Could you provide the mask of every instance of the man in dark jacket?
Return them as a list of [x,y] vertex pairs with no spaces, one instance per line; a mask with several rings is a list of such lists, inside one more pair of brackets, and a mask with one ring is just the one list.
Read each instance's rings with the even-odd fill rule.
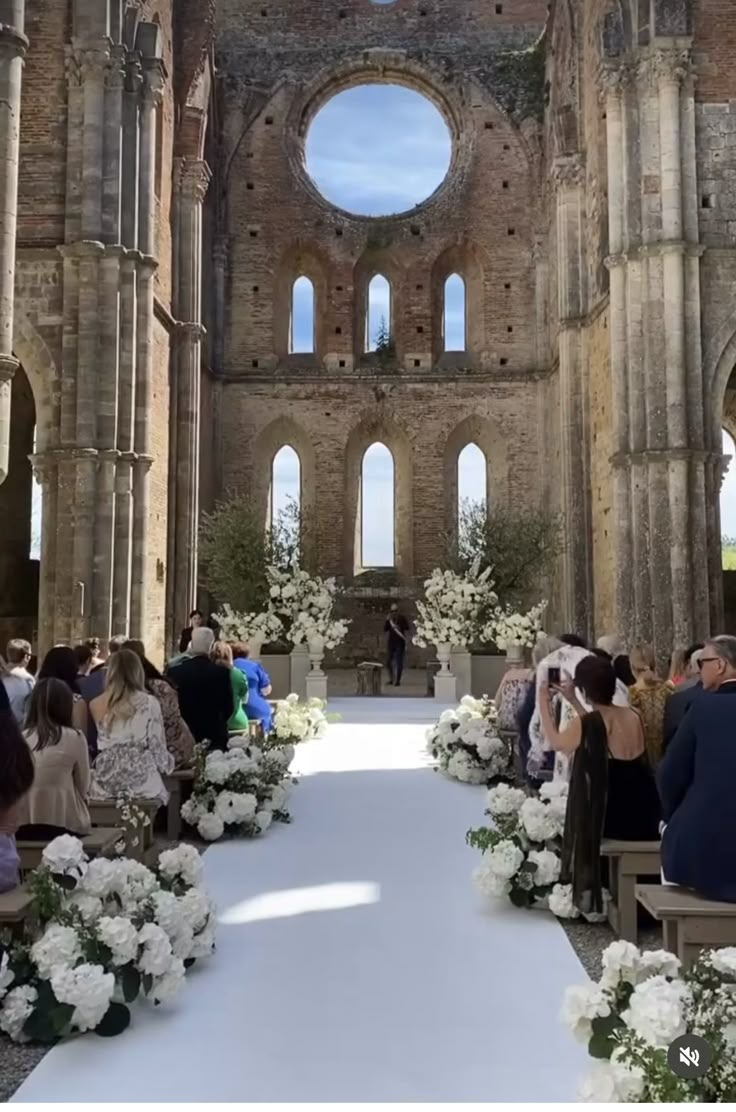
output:
[[234,710],[230,670],[210,659],[209,653],[214,642],[214,633],[208,627],[195,627],[192,631],[188,657],[180,659],[166,673],[177,690],[181,713],[197,742],[208,741],[211,749],[226,749],[228,745],[228,722]]
[[662,839],[662,863],[666,881],[692,889],[705,898],[736,903],[736,810],[732,804],[736,778],[736,637],[723,636],[706,643],[700,662],[703,691],[693,702],[658,769],[657,780],[666,827]]
[[700,680],[699,663],[703,653],[703,645],[692,645],[686,655],[685,660],[688,678],[679,686],[665,704],[663,727],[663,753],[667,749],[694,701],[704,689]]

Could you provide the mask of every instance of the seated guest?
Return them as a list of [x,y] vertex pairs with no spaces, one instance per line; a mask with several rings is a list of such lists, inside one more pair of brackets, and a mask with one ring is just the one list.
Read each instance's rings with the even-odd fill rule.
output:
[[[638,715],[628,707],[616,706],[613,702],[617,682],[611,663],[591,654],[577,665],[574,681],[567,679],[558,686],[544,683],[540,707],[545,735],[554,749],[573,757],[562,853],[562,883],[572,883],[574,905],[584,913],[603,912],[600,842],[605,838],[620,840],[655,840],[658,836],[660,813],[655,781],[647,759],[643,728]],[[555,725],[551,695],[558,690],[577,712],[578,716],[561,733]],[[576,687],[593,710],[587,711],[577,698]]]
[[229,739],[228,722],[235,711],[230,678],[227,671],[209,658],[215,635],[208,627],[197,627],[192,632],[189,658],[166,670],[177,691],[181,713],[198,744],[207,741],[212,749],[227,749]]
[[32,787],[34,776],[34,766],[32,757],[10,708],[10,704],[4,687],[0,684],[0,893],[9,891],[20,884],[20,860],[16,848],[14,836],[19,824],[18,811],[24,797]]
[[584,649],[588,649],[588,644],[585,638],[573,633],[563,633],[557,638],[562,645],[566,645],[572,647]]
[[661,758],[663,750],[663,724],[666,705],[674,690],[671,682],[662,680],[657,674],[654,653],[649,645],[637,645],[632,649],[630,660],[635,682],[629,691],[630,706],[638,713],[642,723],[650,763],[655,769]]
[[56,678],[66,683],[73,695],[73,707],[72,724],[74,728],[82,730],[86,734],[88,722],[88,713],[86,704],[79,687],[77,658],[73,649],[66,646],[56,646],[46,654],[38,674],[38,680]]
[[192,638],[193,630],[204,626],[204,617],[201,611],[194,609],[189,616],[189,623],[181,632],[179,644],[179,649],[180,653],[186,653]]
[[243,705],[248,702],[249,684],[243,671],[233,666],[233,654],[230,645],[224,641],[215,641],[211,651],[211,657],[214,662],[228,669],[232,690],[234,710],[232,715],[228,722],[228,729],[231,734],[243,733],[248,731],[248,718]]
[[538,771],[538,776],[532,775],[528,768],[528,759],[531,748],[530,727],[536,704],[536,670],[547,656],[562,646],[555,637],[541,637],[532,650],[532,661],[533,665],[523,698],[517,712],[519,767],[520,774],[530,787],[538,788],[544,780],[552,776],[554,763],[554,753],[551,751],[545,755]]
[[6,651],[7,661],[7,668],[2,677],[2,682],[9,699],[11,710],[19,725],[23,726],[28,705],[35,681],[33,676],[28,669],[31,658],[31,646],[29,642],[22,639],[13,639],[8,642]]
[[[107,666],[112,655],[118,651],[125,643],[127,638],[121,635],[114,635],[108,642],[107,658],[102,664],[90,671],[89,675],[78,678],[79,689],[84,699],[88,709],[92,701],[103,693],[105,687]],[[97,751],[97,728],[92,714],[88,712],[88,721],[86,731],[90,755],[93,760]]]
[[694,700],[662,760],[657,777],[666,828],[662,837],[662,867],[666,881],[692,889],[704,898],[736,903],[736,811],[733,797],[736,774],[736,748],[734,741],[736,718],[736,636],[720,636],[706,643],[700,661],[703,690]]
[[64,833],[82,836],[89,833],[91,825],[87,802],[90,783],[90,767],[85,734],[72,726],[73,696],[68,686],[57,678],[39,680],[31,697],[24,736],[33,756],[35,776],[31,790],[19,806],[21,825],[18,837],[49,841]]
[[88,644],[84,642],[74,645],[74,652],[77,660],[78,670],[78,679],[88,676],[92,670],[93,653]]
[[700,677],[700,661],[703,655],[703,644],[689,648],[686,652],[687,665],[686,678],[676,689],[665,705],[664,709],[663,732],[663,753],[667,749],[695,699],[699,696],[703,689]]
[[686,680],[687,676],[686,667],[687,667],[686,654],[686,650],[682,648],[675,648],[672,653],[670,660],[669,681],[676,687],[680,686]]
[[241,642],[237,642],[232,647],[234,667],[240,670],[246,676],[248,683],[248,699],[245,708],[249,721],[261,721],[264,733],[270,733],[272,726],[272,709],[266,697],[271,694],[272,688],[270,677],[260,663],[249,659],[249,649],[247,645]]
[[497,728],[505,733],[515,734],[518,730],[517,719],[518,714],[523,704],[529,687],[535,677],[535,670],[522,663],[507,669],[502,678],[494,699],[497,710]]
[[106,658],[102,655],[100,639],[96,637],[87,638],[83,643],[89,648],[92,655],[90,670],[92,672],[104,666]]
[[97,724],[98,746],[90,797],[97,799],[156,799],[165,805],[169,796],[162,777],[173,771],[174,761],[166,746],[162,713],[157,699],[145,690],[145,675],[140,658],[130,650],[119,649],[110,659],[106,673],[105,692],[91,702],[91,712]]
[[173,684],[166,680],[146,656],[144,644],[139,640],[128,640],[123,647],[136,653],[141,661],[144,670],[146,690],[158,700],[162,712],[167,748],[174,758],[177,769],[191,766],[194,752],[194,738],[182,716],[176,691]]

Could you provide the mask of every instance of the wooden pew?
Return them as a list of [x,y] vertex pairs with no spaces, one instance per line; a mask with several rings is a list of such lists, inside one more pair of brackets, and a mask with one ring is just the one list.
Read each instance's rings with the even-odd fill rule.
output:
[[[86,855],[90,858],[112,854],[116,843],[124,837],[124,830],[119,827],[93,827],[91,833],[80,839]],[[17,840],[16,844],[21,863],[21,871],[25,873],[33,870],[41,864],[43,851],[48,843],[47,841],[25,840]]]
[[180,837],[182,822],[181,818],[182,792],[182,784],[193,782],[194,774],[193,769],[180,769],[163,778],[169,794],[169,800],[167,806],[167,839],[175,841]]
[[[142,824],[134,830],[126,830],[123,836],[126,842],[125,855],[148,864],[155,856],[153,849],[153,821],[162,805],[158,800],[132,800],[136,807],[145,812],[149,820],[147,824]],[[124,827],[119,809],[113,800],[105,800],[101,801],[91,800],[88,804],[93,827]]]
[[678,956],[686,968],[693,963],[702,949],[736,945],[736,904],[725,903],[703,899],[689,890],[670,885],[636,885],[636,898],[663,926],[664,948]]
[[22,923],[29,915],[33,902],[31,894],[23,884],[7,892],[0,895],[0,925],[8,925],[12,926]]
[[612,898],[608,908],[608,921],[619,938],[636,943],[637,939],[637,909],[636,884],[638,879],[660,874],[660,841],[639,842],[604,840],[601,845],[601,855],[608,859],[610,872],[609,883]]

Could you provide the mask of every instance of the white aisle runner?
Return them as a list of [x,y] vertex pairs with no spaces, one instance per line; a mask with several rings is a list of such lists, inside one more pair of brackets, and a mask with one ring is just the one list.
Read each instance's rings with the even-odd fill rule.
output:
[[274,828],[261,842],[230,842],[212,847],[205,856],[206,878],[221,915],[217,955],[192,973],[179,998],[159,1008],[137,1007],[129,1032],[108,1041],[89,1035],[52,1049],[13,1099],[32,1102],[165,1101],[380,1101],[558,1101],[574,1099],[577,1079],[585,1071],[586,1054],[560,1025],[558,1014],[564,986],[586,979],[560,926],[551,916],[503,907],[489,911],[469,881],[478,854],[463,845],[465,830],[482,819],[484,789],[455,784],[425,768],[424,729],[438,711],[430,701],[354,699],[331,705],[343,715],[326,738],[297,752],[297,765],[304,774],[293,796],[294,825]]

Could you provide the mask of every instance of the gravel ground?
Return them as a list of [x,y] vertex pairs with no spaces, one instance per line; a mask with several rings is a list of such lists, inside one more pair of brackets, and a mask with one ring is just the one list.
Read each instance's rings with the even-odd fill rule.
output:
[[0,1036],[0,1101],[7,1102],[16,1090],[41,1060],[47,1051],[46,1047],[16,1044],[4,1036]]
[[[592,980],[599,980],[601,973],[601,954],[616,937],[607,923],[591,924],[579,921],[569,921],[561,924],[585,971]],[[646,950],[660,949],[663,945],[661,928],[655,925],[640,928],[638,942],[640,948]]]

